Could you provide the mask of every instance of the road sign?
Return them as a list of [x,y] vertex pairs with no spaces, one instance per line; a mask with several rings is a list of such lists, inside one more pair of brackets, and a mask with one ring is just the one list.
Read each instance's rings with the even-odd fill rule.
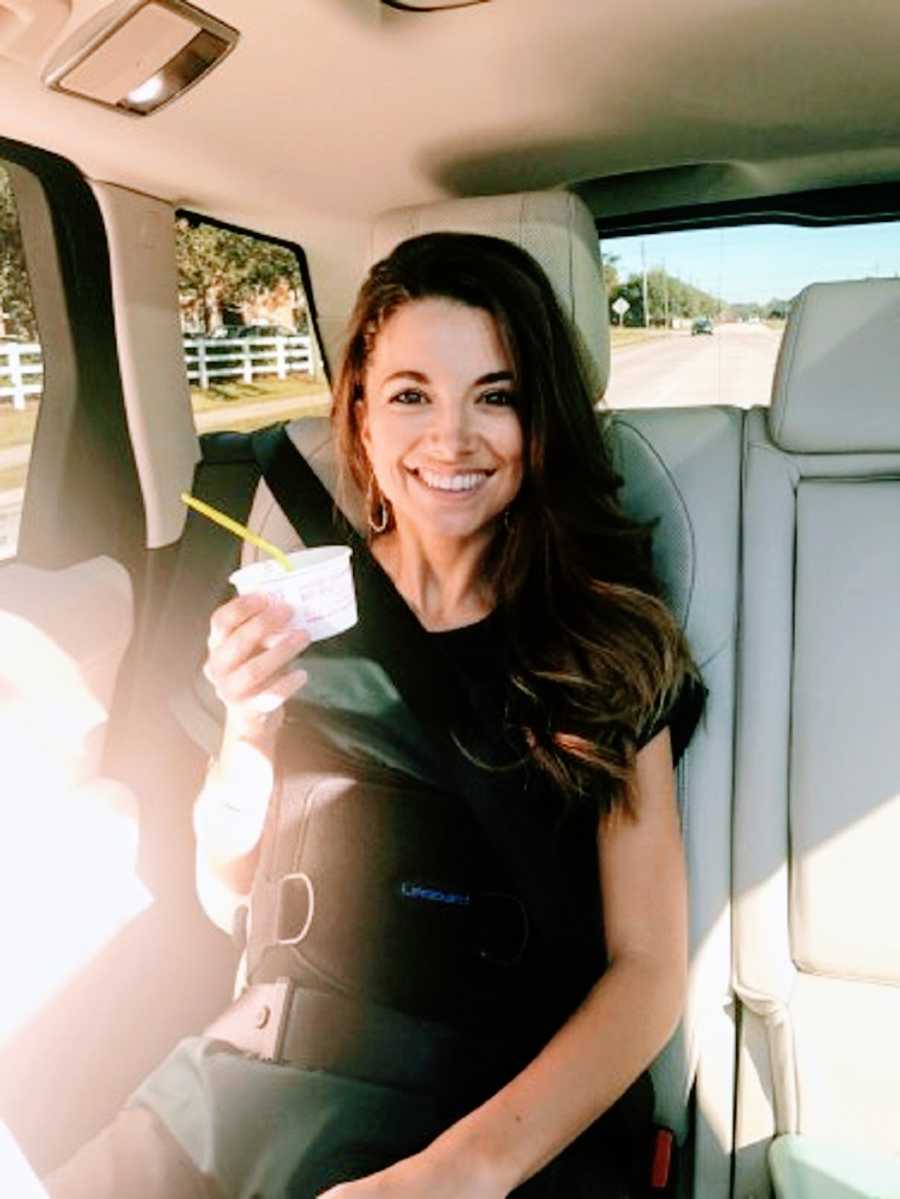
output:
[[620,318],[628,311],[631,305],[624,297],[620,296],[613,302],[612,307],[613,309]]

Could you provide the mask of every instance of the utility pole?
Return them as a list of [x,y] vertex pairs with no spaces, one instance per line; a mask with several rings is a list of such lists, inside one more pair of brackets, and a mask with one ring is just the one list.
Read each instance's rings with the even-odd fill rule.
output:
[[670,328],[669,315],[669,299],[668,280],[665,261],[664,259],[662,268],[663,274],[664,304],[664,317],[666,330]]
[[642,278],[642,287],[644,327],[649,329],[648,291],[645,250],[645,241],[642,237],[641,242]]

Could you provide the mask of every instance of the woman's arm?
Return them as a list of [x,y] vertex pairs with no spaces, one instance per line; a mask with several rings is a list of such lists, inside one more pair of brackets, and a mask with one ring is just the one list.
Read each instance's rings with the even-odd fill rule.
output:
[[220,753],[211,763],[203,786],[194,805],[193,822],[196,841],[195,873],[197,894],[202,907],[211,921],[228,933],[234,928],[234,912],[250,892],[258,862],[262,833],[274,783],[273,764],[277,725],[272,725],[263,738],[247,739],[226,728]]
[[284,629],[292,611],[287,605],[268,603],[263,596],[247,595],[230,601],[213,612],[210,625],[209,654],[203,670],[227,710],[222,746],[212,763],[194,807],[194,827],[196,838],[196,883],[199,900],[212,921],[230,933],[235,909],[250,891],[258,860],[260,843],[274,782],[273,764],[278,731],[283,719],[283,702],[306,682],[305,671],[288,669],[294,657],[310,643],[306,632]]
[[687,965],[687,901],[685,869],[668,732],[666,728],[638,753],[635,782],[635,821],[619,812],[603,820],[599,837],[600,872],[609,967],[574,1014],[533,1061],[503,1089],[440,1136],[424,1151],[375,1176],[327,1191],[328,1199],[364,1199],[367,1195],[398,1199],[426,1193],[435,1199],[499,1199],[536,1173],[623,1094],[660,1052],[677,1027],[685,998]]

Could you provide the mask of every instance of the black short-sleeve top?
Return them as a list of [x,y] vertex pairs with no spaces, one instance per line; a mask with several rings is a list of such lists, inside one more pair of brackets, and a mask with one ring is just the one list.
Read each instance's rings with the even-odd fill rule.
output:
[[[510,824],[539,869],[545,868],[549,887],[553,879],[559,887],[559,940],[560,970],[584,968],[579,981],[572,981],[573,991],[586,990],[606,966],[600,889],[596,809],[588,803],[566,804],[549,778],[529,763],[498,783],[498,801],[508,805]],[[500,621],[496,612],[475,624],[429,635],[431,639],[465,679],[473,724],[463,731],[477,750],[487,753],[506,737],[510,755],[519,744],[515,731],[505,727],[504,716],[508,672],[501,638]],[[639,750],[665,728],[670,730],[673,765],[678,765],[700,721],[708,691],[699,679],[689,675],[658,717],[636,740]]]
[[[524,752],[520,733],[506,722],[509,669],[502,615],[499,609],[478,622],[452,630],[428,633],[420,665],[428,688],[441,688],[451,676],[461,701],[453,718],[455,737],[473,759],[506,768],[490,775],[489,802],[496,813],[491,825],[504,828],[513,857],[532,864],[552,920],[553,995],[548,996],[544,1033],[565,1019],[606,967],[599,875],[597,809],[588,802],[568,804],[555,785]],[[385,707],[381,667],[367,656],[375,638],[384,641],[386,616],[397,617],[397,592],[372,555],[363,554],[355,565],[361,624],[350,632],[313,645],[303,655],[309,679],[292,706],[296,723],[316,727],[341,748],[439,785],[448,781],[440,761],[429,757],[428,741],[400,705]],[[673,759],[680,759],[700,718],[706,689],[690,679],[649,729],[638,738],[643,746],[665,727],[671,728]],[[423,631],[406,604],[390,631],[418,642]]]
[[677,766],[687,747],[699,722],[705,705],[707,690],[698,677],[687,675],[671,702],[666,705],[662,713],[646,730],[642,731],[637,740],[638,751],[649,743],[665,728],[669,728],[673,765]]

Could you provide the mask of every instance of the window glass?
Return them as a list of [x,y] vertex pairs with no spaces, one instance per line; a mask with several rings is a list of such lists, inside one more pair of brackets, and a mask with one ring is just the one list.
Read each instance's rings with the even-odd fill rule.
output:
[[15,556],[25,483],[38,408],[42,393],[43,365],[12,185],[7,171],[0,161],[0,560]]
[[900,272],[900,221],[816,228],[772,223],[609,239],[602,242],[612,333],[612,370],[606,401],[612,408],[722,404],[745,407],[769,404],[776,360],[791,302],[810,283],[874,277],[897,277]]
[[176,222],[176,247],[183,342],[197,430],[201,433],[218,429],[251,430],[277,421],[327,414],[332,400],[308,316],[308,308],[297,257],[289,247],[262,238],[179,216]]

